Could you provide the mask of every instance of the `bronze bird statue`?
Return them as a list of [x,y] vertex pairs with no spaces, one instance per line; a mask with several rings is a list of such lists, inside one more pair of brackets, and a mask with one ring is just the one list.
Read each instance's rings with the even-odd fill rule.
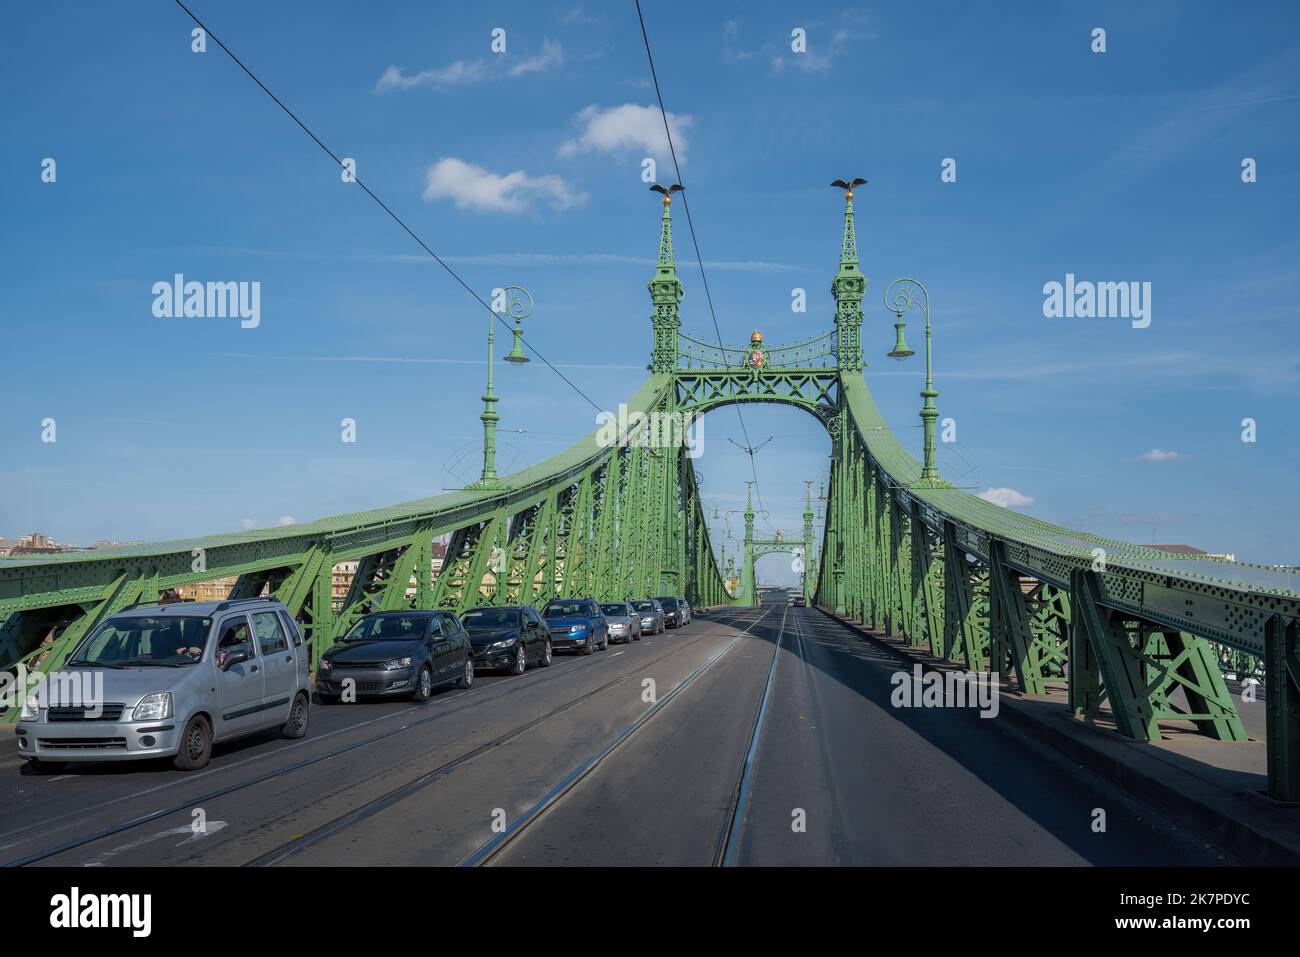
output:
[[841,179],[834,180],[830,185],[845,190],[846,201],[851,201],[853,198],[853,192],[854,188],[860,185],[865,185],[868,181],[864,178],[859,177],[848,181]]
[[663,202],[666,207],[671,201],[671,194],[684,190],[683,186],[679,184],[674,184],[668,187],[655,183],[648,188],[652,191],[663,194]]

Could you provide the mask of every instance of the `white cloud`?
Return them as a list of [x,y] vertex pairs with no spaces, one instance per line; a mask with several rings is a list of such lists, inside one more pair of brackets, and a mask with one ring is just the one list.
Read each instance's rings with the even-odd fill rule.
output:
[[[657,107],[629,104],[603,109],[593,104],[576,115],[575,121],[583,128],[577,138],[567,141],[561,146],[560,155],[568,157],[587,152],[616,153],[634,151],[665,161],[671,157],[662,114]],[[688,144],[685,132],[692,122],[691,116],[667,113],[668,125],[679,162],[684,163]]]
[[1015,489],[1004,487],[991,487],[979,493],[978,497],[993,504],[1006,508],[1025,507],[1034,504],[1034,499],[1021,493]]
[[451,199],[457,208],[518,214],[527,211],[538,201],[557,209],[564,209],[585,203],[589,197],[556,175],[533,177],[520,170],[501,175],[458,159],[449,157],[441,159],[429,168],[423,199],[428,200]]
[[243,518],[240,524],[243,529],[248,530],[255,528],[257,524],[252,518]]
[[1182,456],[1177,451],[1167,451],[1156,448],[1153,449],[1138,456],[1138,461],[1153,462],[1166,462],[1178,460]]
[[807,36],[808,47],[805,52],[799,53],[790,52],[772,57],[770,62],[774,72],[781,73],[788,64],[806,73],[825,73],[831,70],[836,59],[844,53],[854,40],[876,40],[879,35],[874,29],[862,27],[862,15],[855,11],[843,11],[839,27],[829,30],[830,42],[824,41],[829,28],[819,24],[809,25]]
[[425,70],[411,74],[403,74],[398,66],[390,66],[379,79],[375,88],[377,92],[392,90],[408,90],[423,86],[438,88],[465,85],[481,81],[488,77],[488,64],[481,60],[468,62],[459,60],[445,67]]
[[541,53],[517,61],[507,56],[497,56],[490,59],[458,60],[444,67],[427,69],[407,74],[395,65],[389,66],[376,83],[375,92],[405,91],[421,87],[442,89],[473,84],[500,78],[504,75],[511,77],[543,72],[564,62],[563,50],[560,44],[549,39],[544,39]]
[[553,66],[561,65],[564,61],[563,52],[560,44],[549,39],[544,39],[541,53],[535,56],[524,59],[512,66],[508,71],[510,76],[514,77],[529,73],[542,72]]
[[279,518],[278,523],[283,526],[296,524],[296,520],[292,516],[284,515]]

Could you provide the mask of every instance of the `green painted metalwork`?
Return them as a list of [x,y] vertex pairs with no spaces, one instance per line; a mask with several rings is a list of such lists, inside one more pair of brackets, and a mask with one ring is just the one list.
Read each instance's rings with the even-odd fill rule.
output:
[[[73,646],[104,618],[135,602],[155,600],[166,589],[232,576],[235,594],[275,593],[299,619],[315,655],[367,610],[408,607],[464,608],[492,601],[541,603],[557,595],[589,594],[604,600],[681,593],[697,606],[756,600],[753,561],[767,549],[804,548],[805,589],[819,605],[976,669],[1010,670],[1026,694],[1064,680],[1077,715],[1109,707],[1121,732],[1140,739],[1158,735],[1160,721],[1189,720],[1206,735],[1232,741],[1244,736],[1219,665],[1250,669],[1265,661],[1271,794],[1300,800],[1300,571],[1189,557],[1065,528],[998,507],[942,481],[933,460],[934,404],[928,294],[917,300],[927,318],[927,369],[922,399],[922,462],[918,463],[886,425],[864,380],[863,299],[868,284],[858,261],[852,188],[847,188],[839,267],[832,281],[834,325],[789,344],[728,346],[683,334],[680,311],[684,293],[673,255],[670,203],[663,203],[656,270],[648,285],[652,309],[650,374],[627,404],[628,417],[700,416],[728,404],[777,403],[801,409],[824,425],[832,455],[816,563],[810,492],[800,539],[758,541],[750,497],[738,592],[728,595],[698,488],[698,477],[680,435],[665,440],[630,425],[599,429],[561,453],[509,476],[496,476],[494,455],[496,391],[491,383],[484,398],[485,460],[481,483],[450,494],[285,527],[0,562],[0,667],[58,668]],[[346,598],[335,609],[331,584],[339,562],[360,564]],[[442,570],[431,575],[432,543],[447,542]]]
[[1278,800],[1295,803],[1300,801],[1300,778],[1293,772],[1300,763],[1300,622],[1283,620],[1280,616],[1272,616],[1266,626],[1266,673],[1269,677],[1266,700],[1269,794]]

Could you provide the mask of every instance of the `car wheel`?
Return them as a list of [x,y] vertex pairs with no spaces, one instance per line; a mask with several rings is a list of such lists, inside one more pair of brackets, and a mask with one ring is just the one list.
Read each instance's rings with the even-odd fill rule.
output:
[[461,689],[468,689],[473,685],[475,673],[473,661],[472,657],[467,656],[464,665],[462,673],[460,677],[457,681],[457,687]]
[[416,687],[412,694],[412,699],[420,702],[428,700],[432,696],[433,690],[432,674],[430,668],[427,664],[421,668],[416,680]]
[[207,765],[211,754],[212,734],[208,720],[203,715],[196,715],[190,719],[181,735],[179,749],[172,762],[178,770],[187,771],[200,769]]
[[281,733],[283,737],[291,739],[300,739],[306,736],[308,730],[310,715],[309,697],[301,692],[296,695],[290,710],[289,717],[286,723],[281,726]]
[[517,647],[517,651],[511,673],[517,676],[525,673],[527,667],[525,646],[521,643]]
[[642,636],[640,630],[639,630],[633,638],[634,641],[640,641]]
[[542,667],[548,667],[551,665],[553,658],[553,652],[551,643],[548,638],[544,643],[544,653],[539,662]]
[[593,638],[589,635],[583,650],[583,654],[588,656],[593,654],[596,649]]
[[604,638],[601,643],[600,648],[603,651],[608,649],[609,643],[608,632],[606,632]]
[[27,759],[28,767],[38,774],[48,774],[57,772],[63,770],[66,766],[66,762],[50,761],[42,759],[32,758]]

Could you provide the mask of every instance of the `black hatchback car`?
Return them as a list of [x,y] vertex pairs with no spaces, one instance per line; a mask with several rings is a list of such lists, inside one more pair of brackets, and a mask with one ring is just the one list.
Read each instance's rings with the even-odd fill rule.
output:
[[663,608],[665,628],[678,628],[687,623],[684,610],[681,606],[677,598],[669,596],[661,596],[656,599]]
[[323,653],[317,664],[317,693],[322,704],[334,704],[343,696],[409,696],[416,700],[426,700],[439,687],[452,684],[468,689],[474,681],[474,664],[469,636],[453,613],[441,611],[398,611],[374,613],[359,620],[341,639]]
[[504,670],[521,675],[531,663],[547,668],[553,661],[551,640],[546,625],[533,606],[482,607],[468,610],[462,615],[462,622],[470,638],[476,669]]

